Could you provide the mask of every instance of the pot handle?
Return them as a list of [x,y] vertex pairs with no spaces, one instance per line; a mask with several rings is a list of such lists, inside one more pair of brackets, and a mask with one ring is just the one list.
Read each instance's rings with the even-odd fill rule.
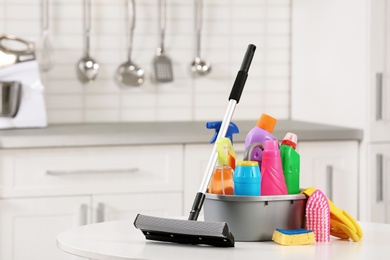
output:
[[[12,53],[17,54],[30,54],[34,52],[34,45],[33,43],[13,35],[9,35],[2,34],[4,35],[0,35],[0,49],[4,50],[3,51]],[[3,44],[7,41],[13,41],[21,43],[25,46],[25,49],[14,49],[9,47]]]

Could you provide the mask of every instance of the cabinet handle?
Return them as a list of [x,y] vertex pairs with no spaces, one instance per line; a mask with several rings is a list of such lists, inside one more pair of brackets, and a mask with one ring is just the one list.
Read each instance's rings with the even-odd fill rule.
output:
[[382,202],[383,200],[383,154],[377,154],[376,157],[376,201],[378,202]]
[[383,119],[383,104],[382,100],[383,90],[383,73],[376,73],[376,112],[376,120],[379,121]]
[[103,203],[98,203],[97,208],[97,214],[96,221],[97,223],[102,222],[106,221],[105,220],[105,204]]
[[326,180],[327,185],[326,188],[326,192],[329,199],[332,200],[333,198],[333,166],[331,165],[327,165],[326,168],[326,176],[327,182]]
[[46,173],[48,175],[56,176],[85,174],[95,174],[120,173],[129,173],[127,174],[135,173],[139,171],[139,168],[131,168],[127,169],[96,169],[76,170],[68,170],[70,171],[64,170],[47,170]]
[[88,205],[86,204],[81,204],[80,209],[79,219],[79,223],[80,225],[84,225],[88,224]]

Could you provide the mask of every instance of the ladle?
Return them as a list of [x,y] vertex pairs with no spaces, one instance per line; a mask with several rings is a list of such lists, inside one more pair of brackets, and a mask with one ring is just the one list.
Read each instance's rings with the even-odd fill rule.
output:
[[91,57],[89,53],[90,45],[90,32],[91,14],[90,16],[91,11],[91,7],[90,0],[84,0],[83,5],[84,3],[84,55],[77,64],[77,73],[79,80],[83,83],[93,82],[98,74],[99,70],[99,64]]
[[202,76],[208,74],[211,70],[211,64],[204,60],[200,58],[201,40],[202,21],[203,17],[202,18],[203,6],[203,1],[201,0],[196,0],[195,3],[195,14],[196,36],[196,56],[194,60],[191,65],[191,70],[194,75]]
[[121,86],[140,86],[144,81],[144,70],[132,62],[131,57],[132,48],[133,40],[133,34],[135,26],[135,20],[136,16],[135,7],[135,0],[127,0],[127,20],[128,30],[126,30],[128,33],[128,40],[127,44],[128,50],[128,57],[127,61],[121,64],[118,68],[116,72],[116,79]]

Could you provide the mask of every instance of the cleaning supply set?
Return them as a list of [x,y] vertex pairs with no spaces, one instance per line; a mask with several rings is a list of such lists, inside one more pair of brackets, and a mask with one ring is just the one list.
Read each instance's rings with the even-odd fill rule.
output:
[[[189,215],[188,220],[170,219],[138,214],[134,222],[134,226],[142,231],[146,239],[179,243],[194,244],[202,244],[225,247],[233,247],[235,242],[234,237],[230,231],[227,222],[219,222],[197,221],[198,217],[203,205],[205,198],[207,189],[211,180],[214,167],[217,161],[217,145],[214,144],[205,172],[201,185],[198,192],[195,197],[193,205]],[[229,103],[221,124],[217,138],[224,138],[226,134],[234,112],[236,105],[239,101],[248,76],[248,72],[256,49],[256,45],[250,44],[247,48],[244,58],[229,96]]]
[[[299,194],[299,189],[289,194],[285,177],[291,173],[282,169],[290,169],[293,164],[294,177],[298,176],[298,180],[292,183],[299,186],[299,158],[290,158],[292,153],[279,148],[286,146],[296,148],[297,136],[287,132],[285,139],[280,146],[278,141],[272,134],[277,119],[262,113],[256,127],[249,132],[246,139],[246,149],[243,160],[235,162],[236,169],[232,172],[234,195],[225,195],[220,192],[215,192],[214,183],[220,183],[219,179],[212,179],[205,201],[204,215],[205,221],[215,221],[228,223],[236,241],[267,241],[272,240],[272,236],[275,229],[291,230],[302,229],[305,225],[305,210],[307,198],[304,194]],[[294,156],[298,155],[294,148]],[[220,163],[215,169],[221,168]],[[234,150],[230,146],[228,150]]]
[[[243,160],[238,160],[233,148],[233,134],[238,133],[238,127],[231,121],[235,107],[241,96],[248,74],[249,69],[256,47],[250,43],[246,52],[229,97],[229,103],[222,121],[208,123],[206,128],[215,129],[216,133],[211,142],[215,142],[199,189],[195,197],[193,205],[187,220],[165,218],[138,214],[134,222],[134,226],[142,231],[146,239],[169,242],[189,244],[202,244],[223,247],[234,247],[236,241],[268,241],[273,240],[282,245],[310,244],[315,240],[319,242],[329,242],[329,234],[341,238],[350,238],[354,241],[358,241],[362,236],[362,232],[355,220],[344,211],[337,209],[320,190],[315,192],[311,189],[300,189],[300,156],[296,150],[297,144],[297,136],[293,133],[287,133],[280,145],[272,133],[276,124],[276,119],[266,114],[261,115],[256,125],[247,135],[245,141],[245,151]],[[204,221],[197,220],[204,203]]]
[[[223,149],[218,152],[218,164],[215,169],[214,177],[211,180],[208,192],[215,194],[231,194],[222,191],[220,186],[223,181],[220,171],[224,169],[226,176],[225,182],[229,190],[234,190],[234,195],[249,196],[265,196],[278,195],[297,194],[300,192],[299,183],[300,155],[296,152],[297,140],[297,135],[293,133],[287,133],[280,146],[277,140],[272,134],[274,128],[277,120],[271,116],[262,113],[256,127],[247,134],[245,147],[247,146],[244,156],[243,161],[237,162],[238,169],[233,172],[236,158],[227,152],[222,153]],[[206,123],[206,128],[216,128],[216,134],[219,130],[215,125],[216,122]],[[234,187],[231,187],[230,176],[234,176]],[[230,169],[226,167],[228,163],[228,157],[234,161],[230,163]],[[235,155],[233,147],[229,146],[229,151]],[[234,128],[238,133],[238,127],[234,124]],[[254,165],[257,165],[258,170],[254,171]],[[232,134],[226,139],[232,139]],[[257,182],[260,186],[256,187]],[[216,139],[214,136],[212,142]]]
[[[305,245],[317,242],[326,243],[330,241],[330,235],[346,239],[350,238],[354,241],[359,241],[362,236],[361,230],[356,221],[345,212],[333,207],[334,214],[331,213],[333,204],[322,191],[314,189],[300,189],[300,156],[297,150],[298,137],[295,133],[287,132],[280,144],[271,134],[276,123],[276,119],[268,115],[262,114],[257,126],[248,133],[246,140],[255,140],[247,146],[244,155],[244,159],[235,163],[236,168],[233,172],[234,196],[219,193],[209,189],[210,193],[206,194],[204,216],[206,221],[218,221],[228,223],[236,241],[267,241],[272,240],[281,245]],[[265,121],[273,127],[268,127]],[[234,149],[230,146],[229,151]]]

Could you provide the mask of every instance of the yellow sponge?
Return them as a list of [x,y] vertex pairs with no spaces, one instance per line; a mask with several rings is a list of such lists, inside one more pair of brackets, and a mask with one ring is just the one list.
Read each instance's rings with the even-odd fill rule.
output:
[[279,244],[284,245],[301,245],[310,244],[314,242],[315,242],[315,238],[314,234],[312,230],[307,230],[302,228],[300,229],[293,230],[277,229],[275,230],[272,237],[272,240]]

